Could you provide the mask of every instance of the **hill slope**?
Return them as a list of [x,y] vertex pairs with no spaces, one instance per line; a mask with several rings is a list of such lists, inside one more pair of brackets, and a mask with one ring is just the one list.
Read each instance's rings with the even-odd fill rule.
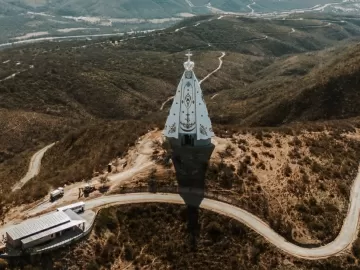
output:
[[298,55],[286,58],[271,65],[258,74],[261,80],[248,84],[244,87],[225,91],[218,96],[216,108],[221,108],[224,103],[232,109],[223,112],[223,119],[227,118],[229,123],[247,125],[260,125],[264,126],[279,125],[295,121],[308,121],[342,119],[359,116],[358,90],[359,86],[358,74],[360,69],[359,61],[360,57],[360,48],[357,44],[346,48],[340,48],[336,50],[317,53]]
[[280,56],[285,54],[296,53],[318,50],[336,45],[341,41],[350,40],[356,38],[360,35],[360,27],[357,21],[347,17],[330,15],[319,15],[315,18],[311,15],[297,15],[284,19],[275,19],[269,20],[232,16],[221,17],[203,16],[188,19],[166,30],[146,36],[140,39],[121,43],[122,47],[131,50],[145,50],[168,51],[174,52],[183,51],[189,48],[193,50],[219,50],[234,51],[246,54],[250,54],[272,56]]
[[[197,76],[200,80],[219,66],[219,56],[226,52],[222,67],[201,85],[217,137],[216,146],[207,176],[208,188],[237,201],[239,206],[257,215],[288,240],[305,244],[320,244],[334,239],[346,214],[350,187],[355,174],[360,154],[358,84],[360,48],[355,42],[359,33],[358,24],[348,17],[326,16],[316,18],[304,16],[303,20],[297,16],[283,20],[258,20],[231,16],[223,18],[208,16],[192,18],[170,29],[145,35],[100,41],[46,43],[26,46],[0,51],[0,122],[5,128],[0,131],[0,215],[4,217],[1,205],[7,210],[45,197],[50,188],[90,179],[94,171],[101,171],[108,162],[119,156],[126,164],[122,171],[131,170],[131,162],[140,152],[137,146],[137,138],[155,127],[162,129],[169,105],[160,111],[161,104],[173,95],[183,70],[184,52],[189,48],[193,49]],[[25,173],[27,161],[35,150],[56,140],[60,141],[44,157],[41,173],[20,191],[10,194],[10,187]],[[168,154],[164,149],[160,139],[153,136],[148,141],[154,147],[144,154],[155,160],[165,161]],[[158,162],[157,171],[150,174],[163,185],[174,185],[174,172]],[[147,185],[150,171],[130,179],[128,186]],[[358,265],[355,254],[338,261],[337,265]],[[253,250],[251,242],[248,249],[243,249],[244,256]],[[103,264],[99,254],[95,254],[96,263]],[[280,126],[263,128],[258,126]]]

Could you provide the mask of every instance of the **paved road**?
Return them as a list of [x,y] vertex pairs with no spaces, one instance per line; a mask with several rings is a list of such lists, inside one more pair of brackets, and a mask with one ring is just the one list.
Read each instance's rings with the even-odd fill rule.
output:
[[[349,211],[342,228],[336,239],[332,242],[326,245],[316,248],[308,248],[300,247],[287,241],[273,230],[267,224],[257,217],[243,209],[221,202],[209,199],[204,199],[200,207],[232,218],[244,224],[264,237],[269,242],[288,254],[301,258],[313,260],[330,257],[343,251],[349,247],[356,238],[357,234],[357,227],[359,218],[360,202],[360,174],[358,174],[352,188]],[[94,199],[86,202],[86,208],[91,209],[102,206],[155,202],[180,204],[184,203],[181,197],[176,194],[163,194],[141,193],[133,194],[113,195]]]
[[51,144],[43,148],[37,152],[33,155],[30,161],[29,168],[25,176],[17,183],[13,186],[12,191],[14,191],[18,189],[21,189],[24,184],[25,184],[34,177],[39,174],[41,165],[41,161],[46,151],[48,150],[56,144],[54,143]]

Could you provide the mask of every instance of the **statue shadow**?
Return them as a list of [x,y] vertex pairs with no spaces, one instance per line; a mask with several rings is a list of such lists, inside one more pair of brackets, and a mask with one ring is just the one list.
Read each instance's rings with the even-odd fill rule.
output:
[[187,212],[188,222],[187,226],[190,236],[191,248],[195,251],[197,246],[196,241],[200,233],[199,214],[199,208],[205,196],[205,176],[211,154],[214,148],[213,143],[204,147],[173,147],[172,160],[175,168],[179,194],[184,201],[187,207]]

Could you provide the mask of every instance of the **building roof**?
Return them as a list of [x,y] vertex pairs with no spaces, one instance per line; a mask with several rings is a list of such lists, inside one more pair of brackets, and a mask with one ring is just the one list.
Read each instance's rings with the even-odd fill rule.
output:
[[37,218],[29,219],[21,223],[10,228],[7,232],[10,237],[14,240],[19,240],[41,232],[55,227],[70,222],[71,218],[65,213],[61,211],[57,212],[53,212],[49,214],[44,215]]
[[194,73],[193,69],[195,65],[190,59],[191,53],[187,54],[189,59],[184,65],[185,70],[177,89],[174,98],[166,123],[163,133],[166,137],[178,139],[180,134],[190,135],[194,135],[196,140],[207,140],[215,136],[212,127],[211,121],[208,115],[207,107],[206,106],[200,84]]
[[65,210],[74,208],[82,206],[85,207],[85,203],[83,202],[78,202],[73,204],[67,205],[56,209],[59,211],[65,211]]
[[85,221],[84,219],[72,210],[70,209],[68,209],[63,212],[67,215],[68,215],[69,218],[73,221],[77,220],[81,220]]
[[49,236],[49,235],[57,233],[73,227],[83,223],[86,221],[84,220],[72,220],[72,221],[56,227],[31,236],[21,240],[22,244],[26,244],[43,238]]

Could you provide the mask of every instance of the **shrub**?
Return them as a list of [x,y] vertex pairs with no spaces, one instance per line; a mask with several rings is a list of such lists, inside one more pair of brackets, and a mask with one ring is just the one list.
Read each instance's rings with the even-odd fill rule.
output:
[[268,142],[264,141],[263,144],[265,147],[270,148],[272,147],[272,144]]
[[356,258],[360,259],[360,238],[358,238],[358,240],[357,238],[353,244],[352,249],[352,251],[353,253]]
[[284,168],[284,174],[286,177],[290,177],[292,172],[292,170],[290,166],[288,165],[290,164],[286,164]]
[[244,139],[240,139],[239,138],[238,143],[244,145],[248,145],[248,142]]
[[5,260],[1,258],[0,259],[0,270],[5,270],[8,266],[8,262]]
[[248,151],[247,150],[247,148],[243,145],[238,145],[239,149],[240,149],[244,152]]
[[244,160],[244,163],[248,165],[251,163],[251,157],[250,156],[246,156]]
[[266,168],[266,167],[263,161],[260,161],[256,166],[257,168],[261,168],[263,170],[267,169]]
[[125,246],[125,259],[128,261],[130,261],[134,259],[134,250],[132,246],[128,243],[126,243]]
[[314,160],[311,166],[312,171],[315,173],[319,173],[321,172],[321,168],[320,164],[315,161]]
[[118,224],[117,219],[114,217],[113,216],[108,209],[104,209],[103,212],[102,210],[98,216],[98,218],[95,227],[95,232],[98,233],[102,232],[105,228],[109,229],[111,231],[115,230],[117,228]]
[[341,182],[341,183],[338,184],[338,188],[341,194],[344,196],[348,197],[350,192],[349,189],[349,188],[346,184]]
[[224,231],[224,230],[221,225],[217,222],[215,221],[213,221],[209,223],[206,228],[207,233],[209,234],[213,241],[218,241],[219,239],[222,235]]
[[265,133],[264,132],[263,137],[268,138],[272,138],[272,135],[269,133]]
[[268,157],[271,158],[275,158],[275,156],[271,153],[267,151],[261,153],[263,154],[263,155]]
[[235,150],[233,146],[230,144],[229,143],[226,147],[225,152],[226,153],[224,153],[226,157],[232,157],[233,155],[234,150]]
[[302,175],[302,181],[306,184],[307,184],[311,181],[309,181],[309,177],[306,173]]
[[296,146],[301,146],[302,144],[301,140],[299,139],[297,138],[299,137],[294,137],[294,139],[292,140],[293,141],[288,144]]
[[91,261],[91,263],[90,261],[86,267],[86,270],[96,270],[100,269],[99,265],[95,262],[97,261]]
[[259,132],[257,132],[255,136],[256,139],[262,141],[263,139],[263,135],[261,131]]

